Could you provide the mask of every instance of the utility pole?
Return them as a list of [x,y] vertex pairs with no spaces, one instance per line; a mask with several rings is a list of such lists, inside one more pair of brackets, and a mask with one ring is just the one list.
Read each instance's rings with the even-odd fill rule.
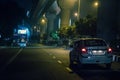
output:
[[80,0],[78,0],[78,22],[80,18]]

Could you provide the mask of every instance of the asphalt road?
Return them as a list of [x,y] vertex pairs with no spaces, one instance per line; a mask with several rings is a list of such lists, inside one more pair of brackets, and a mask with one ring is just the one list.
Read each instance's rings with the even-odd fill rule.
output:
[[42,47],[44,48],[40,47],[42,48],[0,48],[0,80],[120,80],[120,63],[117,63],[115,61],[112,65],[112,69],[110,70],[105,69],[104,65],[83,65],[85,66],[81,69],[77,67],[69,68],[69,58],[68,56],[69,50],[68,50],[61,48],[52,48],[46,47],[48,48]]

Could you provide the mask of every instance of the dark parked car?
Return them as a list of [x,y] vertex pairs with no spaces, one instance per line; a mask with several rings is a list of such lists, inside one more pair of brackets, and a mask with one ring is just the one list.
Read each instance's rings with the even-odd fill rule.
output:
[[110,45],[112,49],[114,54],[119,55],[120,55],[120,39],[116,40],[111,41]]
[[82,66],[82,64],[105,64],[107,68],[110,68],[111,66],[112,61],[113,57],[112,54],[112,50],[105,41],[105,40],[97,38],[80,38],[80,39],[74,42],[73,45],[73,49],[71,50],[69,55],[70,59],[70,66],[73,66],[76,61],[78,65],[79,63],[79,66]]
[[18,45],[21,47],[26,47],[27,45],[27,41],[25,39],[21,39],[19,43],[18,41]]

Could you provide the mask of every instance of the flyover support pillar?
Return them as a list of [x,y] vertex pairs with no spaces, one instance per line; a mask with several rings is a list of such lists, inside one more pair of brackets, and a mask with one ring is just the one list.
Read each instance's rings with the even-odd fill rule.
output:
[[57,1],[53,1],[55,2],[51,5],[46,14],[47,22],[47,37],[48,41],[50,39],[52,39],[52,37],[50,37],[51,33],[53,33],[55,30],[55,24],[54,24],[56,16],[60,13],[61,10],[60,9],[58,5]]
[[69,26],[70,16],[71,9],[72,9],[76,0],[58,0],[58,2],[62,10],[61,9],[61,14],[60,18],[61,16],[61,20],[60,27],[62,27]]
[[50,13],[46,14],[46,16],[48,21],[47,22],[47,32],[48,38],[47,36],[48,40],[50,38],[50,34],[54,31],[54,21],[56,17],[56,14]]

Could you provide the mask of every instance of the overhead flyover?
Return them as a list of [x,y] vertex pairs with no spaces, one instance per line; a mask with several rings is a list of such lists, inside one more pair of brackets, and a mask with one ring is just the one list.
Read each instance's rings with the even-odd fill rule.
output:
[[31,20],[34,22],[38,21],[41,16],[47,11],[54,2],[56,0],[38,0],[37,4],[35,5],[33,10],[32,13]]

